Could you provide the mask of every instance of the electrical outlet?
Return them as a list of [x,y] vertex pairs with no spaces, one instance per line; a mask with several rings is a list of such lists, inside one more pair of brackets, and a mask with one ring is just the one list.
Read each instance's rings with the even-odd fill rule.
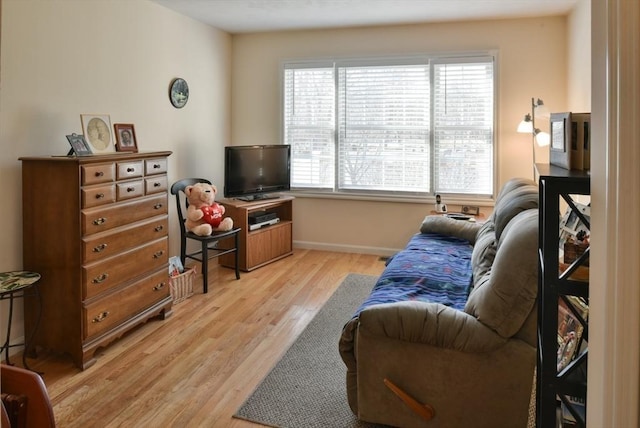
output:
[[462,212],[463,214],[472,215],[479,215],[479,207],[477,206],[462,205]]

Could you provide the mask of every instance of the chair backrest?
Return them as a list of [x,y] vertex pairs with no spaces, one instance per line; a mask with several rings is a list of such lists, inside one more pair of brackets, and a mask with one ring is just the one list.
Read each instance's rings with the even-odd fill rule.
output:
[[[212,184],[209,180],[201,178],[186,178],[173,183],[170,190],[171,194],[175,195],[176,201],[176,206],[182,235],[186,233],[185,223],[186,217],[186,210],[188,206],[188,202],[184,192],[186,187],[197,183],[201,183]],[[184,202],[181,202],[181,198],[184,199]]]
[[[0,373],[1,383],[1,389],[3,393],[22,395],[27,396],[27,410],[26,427],[43,428],[55,427],[55,420],[53,410],[46,387],[42,379],[37,373],[18,367],[2,364]],[[7,422],[3,417],[4,422],[2,426]]]

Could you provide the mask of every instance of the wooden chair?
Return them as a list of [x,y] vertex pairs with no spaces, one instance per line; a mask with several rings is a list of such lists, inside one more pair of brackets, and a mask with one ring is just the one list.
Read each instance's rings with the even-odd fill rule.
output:
[[[35,372],[18,367],[2,364],[0,373],[1,387],[3,397],[2,414],[2,427],[49,428],[55,428],[55,420],[53,410],[46,387],[41,377]],[[9,403],[19,401],[21,396],[27,399],[18,405],[21,409]],[[4,404],[6,399],[8,405],[6,409]]]
[[[209,258],[213,258],[232,253],[235,253],[235,269],[236,279],[240,279],[238,258],[239,254],[238,249],[240,228],[234,228],[230,231],[215,233],[208,236],[200,236],[186,230],[185,222],[186,220],[186,212],[188,205],[184,191],[186,187],[198,183],[203,183],[212,184],[208,180],[200,178],[186,178],[178,181],[172,184],[170,191],[175,196],[181,236],[181,251],[180,255],[181,261],[184,267],[187,258],[201,262],[201,268],[203,279],[203,293],[208,293],[208,262]],[[200,250],[187,253],[187,239],[200,242]],[[227,246],[221,247],[219,242],[224,240],[228,242],[232,238],[234,243],[233,247]]]

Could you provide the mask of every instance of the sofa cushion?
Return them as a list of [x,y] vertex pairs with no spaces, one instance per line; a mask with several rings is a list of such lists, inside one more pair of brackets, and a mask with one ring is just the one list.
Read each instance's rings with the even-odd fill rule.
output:
[[504,229],[515,216],[524,211],[530,209],[537,209],[539,204],[538,187],[532,182],[527,183],[524,179],[519,179],[513,182],[514,186],[509,188],[506,192],[503,190],[495,205],[491,220],[494,222],[496,239],[499,239]]
[[467,240],[474,245],[477,234],[481,226],[480,224],[468,221],[462,221],[440,215],[430,215],[425,217],[421,225],[420,230],[421,233],[432,233],[455,237]]
[[537,254],[538,234],[538,209],[530,209],[516,215],[506,227],[497,242],[497,250],[493,264],[489,273],[485,275],[483,282],[475,287],[466,304],[465,311],[470,314],[505,338],[513,336],[522,326],[534,307],[537,294],[537,268],[538,258]]
[[368,297],[355,313],[354,317],[358,315],[363,309],[374,304],[391,303],[402,301],[421,301],[439,303],[461,310],[464,308],[468,295],[471,282],[471,254],[472,248],[468,241],[462,239],[434,234],[417,234],[412,237],[406,248],[393,256]]
[[473,284],[474,289],[482,285],[488,278],[490,274],[492,265],[495,258],[497,246],[495,236],[494,223],[487,221],[478,232],[472,254]]
[[511,219],[524,210],[538,208],[538,189],[534,182],[528,179],[520,178],[514,178],[506,182],[498,195],[493,213],[479,230],[476,236],[472,258],[473,276],[473,283],[474,289],[482,285],[489,279],[497,248],[497,243],[504,229]]

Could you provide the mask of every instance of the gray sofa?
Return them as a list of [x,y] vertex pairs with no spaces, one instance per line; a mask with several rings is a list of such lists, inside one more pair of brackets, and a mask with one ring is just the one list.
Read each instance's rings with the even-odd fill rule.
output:
[[[353,412],[360,420],[400,427],[526,427],[536,358],[538,201],[538,186],[530,180],[514,179],[506,183],[498,195],[493,213],[484,223],[465,222],[440,216],[427,216],[421,226],[421,235],[460,237],[470,248],[470,260],[455,254],[452,269],[468,270],[470,281],[469,292],[462,307],[457,309],[447,302],[446,293],[435,293],[437,303],[412,294],[410,300],[385,301],[378,297],[366,302],[344,327],[338,348],[347,367],[347,392],[349,404]],[[385,383],[386,378],[412,399],[431,408],[434,414],[428,422],[401,399]],[[394,278],[378,282],[375,288],[394,288]],[[423,269],[428,270],[430,257],[423,253]],[[420,247],[409,250],[420,251]]]

